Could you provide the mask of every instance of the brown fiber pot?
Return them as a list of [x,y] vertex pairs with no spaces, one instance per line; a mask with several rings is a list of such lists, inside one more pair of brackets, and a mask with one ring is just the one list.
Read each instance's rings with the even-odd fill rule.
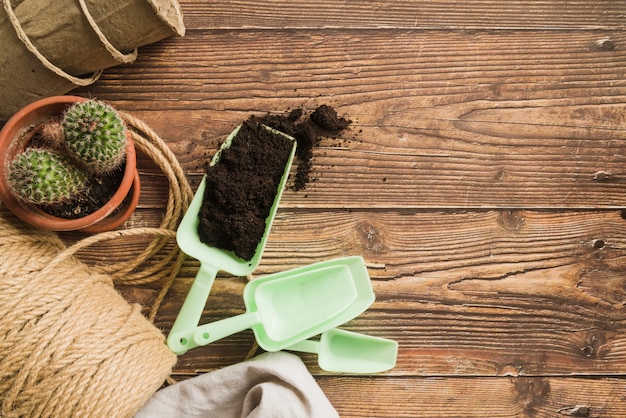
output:
[[[109,202],[96,211],[86,216],[74,219],[68,219],[55,217],[38,208],[23,201],[12,194],[8,186],[6,175],[0,176],[0,198],[7,208],[19,218],[36,227],[48,230],[59,231],[81,230],[90,233],[100,232],[117,228],[132,214],[137,205],[140,191],[140,184],[136,166],[136,157],[135,148],[129,132],[127,132],[127,148],[124,175],[119,187]],[[88,100],[82,97],[72,96],[53,96],[36,101],[17,112],[5,125],[0,132],[0,169],[6,174],[9,162],[22,151],[42,123],[51,117],[60,115],[70,106],[75,103]]]
[[64,94],[76,87],[89,85],[96,81],[100,75],[101,70],[85,77],[76,77],[66,72],[52,63],[38,51],[19,26],[16,15],[8,13],[13,11],[7,6],[11,3],[3,0],[2,4],[8,8],[0,11],[0,121],[4,121],[17,112],[23,107],[40,98]]
[[183,36],[185,32],[182,13],[178,0],[59,0],[42,2],[41,0],[22,0],[14,8],[14,13],[24,34],[34,45],[39,52],[55,65],[72,75],[80,75],[108,68],[115,65],[132,63],[137,55],[137,48],[176,35]]

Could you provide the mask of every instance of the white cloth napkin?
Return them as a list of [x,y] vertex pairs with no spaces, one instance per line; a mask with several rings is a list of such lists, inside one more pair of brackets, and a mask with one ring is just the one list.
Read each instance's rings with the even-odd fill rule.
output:
[[214,417],[221,418],[331,418],[340,416],[336,411],[304,364],[298,356],[284,352],[262,354],[250,360],[180,382],[159,391],[145,404],[134,418]]

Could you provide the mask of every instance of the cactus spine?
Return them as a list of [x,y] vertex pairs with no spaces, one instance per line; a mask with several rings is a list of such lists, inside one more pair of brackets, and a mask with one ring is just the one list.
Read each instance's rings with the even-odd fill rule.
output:
[[8,169],[8,181],[15,194],[27,202],[38,204],[51,205],[65,202],[83,191],[86,187],[87,179],[85,175],[79,168],[67,163],[65,159],[55,152],[43,149],[27,149],[13,160]]
[[102,102],[91,100],[78,103],[69,108],[63,118],[62,123],[67,150],[77,159],[81,161],[87,171],[96,174],[105,174],[111,172],[121,165],[125,158],[126,144],[126,137],[125,126],[119,114],[110,106]]
[[41,137],[44,143],[48,144],[51,149],[62,149],[64,146],[64,135],[63,128],[60,121],[52,120],[43,125],[41,132]]

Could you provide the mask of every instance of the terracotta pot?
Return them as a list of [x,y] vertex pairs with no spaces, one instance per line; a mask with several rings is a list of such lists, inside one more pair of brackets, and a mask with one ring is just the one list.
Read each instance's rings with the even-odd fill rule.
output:
[[[37,207],[27,203],[12,194],[8,185],[6,175],[0,176],[0,198],[8,209],[24,221],[36,227],[48,230],[61,231],[80,230],[91,233],[114,229],[123,223],[132,213],[136,207],[140,191],[140,184],[136,166],[136,158],[135,147],[128,131],[126,159],[123,177],[118,189],[110,200],[102,207],[96,211],[86,216],[74,219],[59,218],[51,215]],[[32,103],[16,113],[5,125],[0,132],[0,168],[5,174],[11,160],[24,149],[41,124],[52,116],[56,116],[64,112],[66,108],[77,102],[87,101],[87,99],[75,96],[53,96]],[[127,197],[132,189],[132,196]]]

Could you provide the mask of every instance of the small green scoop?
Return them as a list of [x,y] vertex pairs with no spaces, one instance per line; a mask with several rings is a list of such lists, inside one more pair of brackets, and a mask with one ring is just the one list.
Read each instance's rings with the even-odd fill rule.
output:
[[[266,128],[293,141],[293,146],[276,194],[273,205],[267,218],[264,233],[256,249],[253,257],[249,260],[244,260],[236,256],[233,252],[210,246],[201,241],[198,233],[199,215],[206,185],[205,178],[200,184],[178,228],[176,237],[179,248],[186,254],[200,261],[200,268],[169,334],[167,341],[169,348],[177,354],[182,354],[189,349],[209,294],[218,271],[222,270],[236,276],[245,276],[249,274],[259,265],[276,212],[289,174],[296,148],[296,143],[293,138],[271,128]],[[241,126],[238,126],[227,138],[213,158],[210,164],[215,165],[219,160],[222,150],[228,148]]]
[[331,372],[358,373],[379,373],[393,368],[396,364],[398,348],[398,343],[392,340],[348,331],[334,328],[322,333],[319,341],[305,340],[290,346],[286,350],[318,354],[318,364],[323,370]]

